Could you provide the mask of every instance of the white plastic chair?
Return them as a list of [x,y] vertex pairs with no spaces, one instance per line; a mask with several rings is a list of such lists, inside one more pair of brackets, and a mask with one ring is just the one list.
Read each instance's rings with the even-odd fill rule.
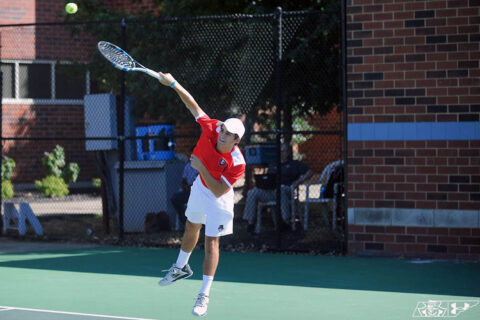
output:
[[312,197],[310,190],[310,186],[317,186],[321,189],[322,185],[326,185],[331,174],[336,166],[343,165],[343,160],[339,160],[331,163],[326,166],[322,172],[318,183],[310,183],[306,184],[306,190],[305,207],[303,215],[303,227],[305,231],[308,229],[309,209],[310,203],[320,203],[322,215],[324,220],[327,225],[329,224],[328,214],[328,210],[329,204],[333,203],[332,230],[336,230],[336,216],[338,205],[337,200],[339,195],[340,187],[343,183],[335,183],[334,186],[333,198],[324,198],[321,192],[318,197]]
[[[276,200],[272,201],[262,202],[257,202],[257,216],[256,220],[255,233],[259,234],[261,231],[261,227],[262,211],[264,207],[268,207],[269,206],[271,207],[276,205]],[[294,189],[293,186],[290,187],[291,191],[290,202],[291,218],[291,222],[292,230],[295,230],[295,210],[296,208],[295,203],[296,199],[295,194],[295,187]],[[278,223],[277,218],[275,210],[273,210],[272,213],[272,219],[274,224],[274,228],[276,231],[279,224]]]

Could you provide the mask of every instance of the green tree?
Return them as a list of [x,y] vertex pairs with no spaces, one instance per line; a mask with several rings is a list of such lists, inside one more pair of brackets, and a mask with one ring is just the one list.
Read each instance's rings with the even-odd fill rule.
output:
[[[263,83],[254,83],[250,92],[248,75],[256,71],[263,62],[268,63],[272,61],[271,34],[257,41],[252,32],[256,28],[272,31],[271,27],[266,28],[257,21],[249,23],[234,20],[229,22],[223,21],[198,21],[178,22],[150,21],[146,23],[127,23],[127,50],[132,56],[151,69],[171,72],[193,93],[202,107],[213,116],[221,118],[224,114],[239,113],[248,114],[251,119],[265,121],[256,111],[274,109],[274,76],[273,67],[269,66],[269,73]],[[283,73],[281,99],[285,111],[285,126],[292,127],[291,115],[302,116],[327,113],[338,104],[339,93],[338,84],[338,20],[329,15],[311,15],[301,19],[284,17],[285,29],[282,68]],[[273,13],[276,7],[281,6],[284,11],[336,8],[340,5],[339,1],[302,0],[298,1],[275,1],[267,0],[253,1],[235,0],[231,1],[203,0],[153,0],[157,10],[155,14],[161,17],[186,17],[228,14],[258,14]],[[179,121],[190,116],[184,108],[179,108],[180,100],[168,90],[159,90],[157,81],[139,73],[129,73],[126,78],[128,94],[135,94],[137,98],[136,116],[141,116],[147,113],[154,119],[161,115],[170,121]],[[86,0],[81,2],[79,13],[66,19],[79,21],[92,20],[110,20],[115,22],[104,24],[86,24],[76,26],[77,30],[82,29],[99,40],[104,40],[121,45],[121,18],[141,20],[154,18],[154,13],[137,10],[132,15],[109,9],[100,0]],[[89,67],[97,92],[119,92],[121,72],[116,71],[98,54],[94,54]],[[212,35],[217,34],[222,39],[212,39]],[[271,51],[262,52],[259,48]],[[140,1],[130,0],[134,4]],[[266,24],[272,24],[270,19]]]

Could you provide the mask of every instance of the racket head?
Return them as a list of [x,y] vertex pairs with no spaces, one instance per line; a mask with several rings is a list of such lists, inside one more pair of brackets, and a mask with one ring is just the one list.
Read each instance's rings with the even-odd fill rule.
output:
[[136,66],[136,62],[129,54],[119,47],[109,42],[105,41],[98,41],[97,48],[104,58],[111,62],[114,67],[126,71],[132,71]]

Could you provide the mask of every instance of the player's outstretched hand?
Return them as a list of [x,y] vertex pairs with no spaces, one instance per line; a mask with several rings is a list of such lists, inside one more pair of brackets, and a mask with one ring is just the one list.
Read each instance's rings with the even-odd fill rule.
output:
[[167,73],[165,74],[159,71],[158,73],[161,75],[161,78],[159,79],[160,83],[166,86],[171,86],[171,85],[175,80],[173,76],[169,73]]

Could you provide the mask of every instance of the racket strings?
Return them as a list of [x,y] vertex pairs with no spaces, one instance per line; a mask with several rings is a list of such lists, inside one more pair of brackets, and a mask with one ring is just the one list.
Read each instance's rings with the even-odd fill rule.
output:
[[106,43],[103,43],[99,44],[99,49],[106,59],[115,64],[119,66],[129,68],[133,68],[135,67],[135,63],[131,57],[129,56],[119,48],[111,45],[112,44]]

